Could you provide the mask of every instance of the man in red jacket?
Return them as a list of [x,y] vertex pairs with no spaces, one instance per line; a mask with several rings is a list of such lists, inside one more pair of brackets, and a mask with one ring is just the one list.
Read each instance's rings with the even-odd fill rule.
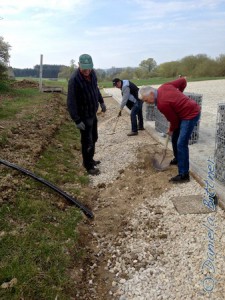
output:
[[178,168],[179,174],[176,176],[171,178],[170,181],[175,183],[180,182],[185,182],[190,180],[189,173],[189,150],[188,145],[191,134],[200,117],[200,106],[193,100],[183,94],[183,92],[186,87],[187,83],[185,78],[179,78],[177,80],[163,84],[157,90],[149,86],[143,87],[139,89],[139,98],[143,101],[151,104],[155,103],[158,109],[166,118],[171,123],[167,133],[172,137],[173,150],[175,158],[171,162],[171,164],[178,164]]

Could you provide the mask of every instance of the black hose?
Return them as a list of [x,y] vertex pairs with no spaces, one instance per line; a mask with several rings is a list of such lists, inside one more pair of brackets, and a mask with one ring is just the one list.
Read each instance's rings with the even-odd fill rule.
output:
[[68,194],[57,187],[53,185],[53,184],[42,178],[37,176],[29,171],[25,169],[7,161],[0,159],[0,163],[4,165],[17,170],[25,174],[42,183],[49,187],[61,195],[67,200],[71,202],[83,212],[88,218],[93,219],[94,217],[93,213],[87,208],[81,204],[78,200],[69,195]]

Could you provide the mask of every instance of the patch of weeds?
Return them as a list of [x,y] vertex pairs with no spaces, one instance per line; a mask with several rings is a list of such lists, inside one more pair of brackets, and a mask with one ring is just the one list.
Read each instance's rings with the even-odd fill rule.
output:
[[0,78],[0,92],[3,93],[8,92],[10,90],[10,86],[8,81],[4,79]]

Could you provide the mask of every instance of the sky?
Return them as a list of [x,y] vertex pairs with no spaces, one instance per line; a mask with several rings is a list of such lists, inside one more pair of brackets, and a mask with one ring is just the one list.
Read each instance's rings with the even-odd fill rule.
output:
[[93,57],[94,68],[129,67],[137,67],[144,59],[153,58],[158,65],[165,62],[176,61],[190,55],[205,54],[214,59],[221,54],[225,54],[225,0],[189,0],[179,1],[161,0],[155,1],[137,0],[7,0],[0,0],[0,36],[11,45],[10,56],[10,65],[14,68],[31,68],[40,63],[40,55],[43,54],[43,64],[70,65],[71,59],[77,63],[81,54],[88,53]]

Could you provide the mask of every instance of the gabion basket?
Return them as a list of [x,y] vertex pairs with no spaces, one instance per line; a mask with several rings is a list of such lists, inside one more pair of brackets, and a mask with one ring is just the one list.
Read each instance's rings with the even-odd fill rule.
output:
[[156,117],[156,111],[157,109],[155,105],[153,104],[147,104],[146,102],[145,111],[145,116],[147,121],[155,121]]
[[[189,138],[189,143],[190,145],[198,142],[199,136],[199,131],[200,123],[200,119],[195,126],[191,135],[190,140]],[[183,93],[190,98],[196,101],[199,106],[202,107],[202,97],[204,97],[200,94],[192,93],[185,93],[187,92]]]
[[[155,112],[155,128],[158,132],[166,134],[169,126],[169,123],[163,114],[159,112],[159,111],[156,107]],[[195,126],[193,131],[189,140],[189,144],[191,145],[192,144],[197,143],[198,139],[199,139],[199,135],[200,119]],[[195,100],[200,107],[202,106],[202,96],[201,94],[191,93],[184,93],[185,95],[194,100]]]
[[215,151],[214,155],[215,167],[216,173],[215,171],[215,176],[218,180],[224,184],[225,184],[225,105],[224,103],[220,103],[219,105],[218,103],[217,116],[216,126],[215,147]]
[[162,133],[166,134],[168,130],[169,124],[169,123],[163,114],[156,108],[155,109],[155,130],[161,133]]

